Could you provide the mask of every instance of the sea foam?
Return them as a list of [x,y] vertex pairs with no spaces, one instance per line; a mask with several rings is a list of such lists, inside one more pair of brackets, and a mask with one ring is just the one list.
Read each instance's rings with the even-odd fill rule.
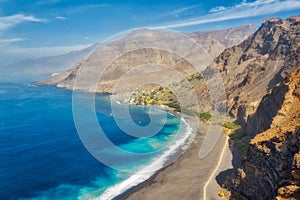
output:
[[190,125],[188,124],[184,118],[181,118],[181,121],[187,126],[186,129],[185,134],[177,140],[176,140],[174,144],[170,145],[168,149],[160,156],[151,160],[149,165],[148,165],[140,170],[136,173],[131,176],[127,179],[122,182],[115,185],[109,188],[100,196],[94,199],[97,200],[105,200],[112,199],[118,196],[132,188],[143,182],[147,180],[159,170],[164,167],[167,162],[172,158],[174,159],[174,157],[180,150],[184,150],[186,149],[187,141],[192,134],[192,129]]

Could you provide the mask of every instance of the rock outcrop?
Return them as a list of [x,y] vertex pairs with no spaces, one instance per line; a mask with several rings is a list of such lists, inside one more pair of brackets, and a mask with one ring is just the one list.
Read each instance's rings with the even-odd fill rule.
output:
[[233,180],[233,185],[232,190],[242,195],[248,199],[252,200],[278,199],[276,200],[287,199],[300,199],[300,70],[299,66],[296,70],[292,71],[288,77],[279,83],[272,89],[270,93],[264,96],[255,114],[249,117],[247,124],[248,127],[254,126],[257,131],[264,130],[252,139],[250,143],[250,148],[245,159],[242,164],[241,168],[237,172]]
[[248,116],[255,112],[263,96],[269,92],[276,84],[285,78],[287,74],[300,65],[300,17],[291,17],[285,20],[282,20],[278,18],[266,19],[258,31],[240,44],[224,50],[215,60],[218,69],[222,73],[227,94],[228,104],[228,111],[232,117],[236,117],[238,122],[244,126]]

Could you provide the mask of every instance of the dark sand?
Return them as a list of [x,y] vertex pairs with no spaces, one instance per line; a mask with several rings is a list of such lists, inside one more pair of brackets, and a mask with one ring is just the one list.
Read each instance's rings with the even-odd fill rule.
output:
[[[218,194],[220,188],[216,181],[216,176],[222,171],[232,168],[231,161],[232,157],[231,152],[228,146],[227,136],[222,134],[211,152],[204,159],[200,159],[198,156],[201,145],[208,126],[202,123],[201,123],[193,143],[181,157],[168,166],[163,169],[158,171],[152,178],[134,188],[122,195],[121,199],[136,200],[163,200],[170,199],[174,200],[179,199],[181,200],[186,199],[192,200],[197,199],[203,199],[205,187],[206,200],[219,199]],[[189,122],[193,128],[193,126],[187,118],[188,124]]]

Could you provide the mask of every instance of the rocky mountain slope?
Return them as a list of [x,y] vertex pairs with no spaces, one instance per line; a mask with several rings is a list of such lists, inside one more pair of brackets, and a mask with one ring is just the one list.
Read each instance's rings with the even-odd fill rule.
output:
[[[287,74],[300,65],[300,17],[291,17],[285,20],[276,18],[266,19],[258,30],[241,43],[232,47],[226,49],[214,60],[214,64],[203,71],[205,82],[201,84],[203,81],[194,75],[194,80],[188,80],[193,83],[193,89],[199,98],[200,110],[206,111],[211,109],[209,90],[204,83],[213,82],[216,77],[216,69],[219,70],[224,82],[224,86],[227,94],[227,106],[229,114],[236,119],[238,123],[247,128],[246,132],[250,133],[254,135],[264,129],[270,124],[264,122],[260,123],[254,120],[258,124],[245,126],[248,116],[255,112],[263,96],[267,94],[276,84],[285,78]],[[179,88],[175,88],[181,96],[188,94],[183,87]],[[219,32],[213,34],[211,33],[201,34],[204,40],[205,36],[210,37],[214,34],[218,36]],[[280,102],[280,97],[278,97],[278,105]],[[272,114],[268,112],[262,114],[266,114]]]
[[227,94],[228,106],[228,110],[231,116],[236,117],[239,123],[244,125],[248,116],[256,111],[257,107],[263,96],[279,82],[286,77],[287,74],[300,65],[300,16],[295,16],[284,20],[277,18],[266,19],[258,31],[240,44],[227,49],[220,54],[215,60],[216,65],[223,77],[225,87]]
[[[97,86],[88,85],[88,90],[95,87],[97,92],[105,92],[109,93],[118,92],[123,92],[130,89],[134,86],[130,83],[133,79],[138,83],[143,83],[151,80],[159,74],[161,83],[166,85],[181,81],[173,75],[172,70],[177,70],[185,76],[191,75],[197,72],[186,60],[175,54],[160,49],[140,48],[135,51],[128,52],[112,62],[108,67],[104,66],[99,63],[99,58],[109,60],[109,56],[104,55],[103,51],[101,52],[96,52],[86,59],[82,61],[69,70],[45,80],[38,82],[38,84],[49,85],[71,89],[73,88],[76,75],[80,68],[83,69],[80,74],[84,73],[84,79],[90,80],[96,70],[107,67],[107,70],[102,75]],[[211,33],[193,33],[191,36],[203,47],[206,54],[209,53],[210,59],[212,59],[226,47],[232,44],[239,43],[249,35],[255,31],[255,27],[250,25],[242,27],[226,30],[210,32]],[[125,49],[130,45],[126,40],[134,39],[136,44],[138,44],[139,32],[133,32],[124,40],[116,41],[104,48],[107,52],[113,52],[115,46],[120,46]],[[137,70],[126,77],[122,76],[127,72],[132,70],[137,66],[145,64],[148,64],[142,68],[144,69]],[[155,38],[156,34],[150,31],[142,33],[147,36],[147,38],[160,40],[162,38]],[[113,91],[113,89],[121,77],[124,78],[122,86],[118,91]],[[220,35],[232,36],[231,40],[224,40],[220,39]],[[169,69],[158,67],[163,65],[170,67]],[[186,53],[191,49],[186,49]],[[84,89],[82,88],[74,88],[77,89]],[[165,43],[169,41],[162,41]]]
[[245,40],[248,36],[252,35],[259,28],[251,24],[243,26],[223,30],[204,32],[198,32],[190,33],[191,37],[195,38],[207,51],[213,58],[217,57],[220,53],[227,48],[237,45],[241,42]]
[[265,121],[265,126],[260,128],[263,132],[256,135],[250,142],[250,148],[244,161],[241,167],[237,172],[233,181],[232,190],[251,200],[280,199],[300,199],[300,68],[297,69],[292,71],[288,77],[276,85],[263,99],[259,105],[256,113],[249,118],[246,126],[255,126]]

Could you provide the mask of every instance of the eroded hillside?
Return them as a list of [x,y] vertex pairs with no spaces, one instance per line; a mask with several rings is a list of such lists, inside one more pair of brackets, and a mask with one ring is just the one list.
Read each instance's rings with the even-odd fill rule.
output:
[[267,93],[279,82],[285,78],[287,74],[300,65],[300,17],[296,16],[283,20],[278,18],[266,19],[258,31],[240,44],[231,48],[224,50],[215,60],[217,67],[222,74],[227,94],[228,106],[228,110],[231,116],[236,117],[240,124],[244,124],[248,116],[249,115],[255,112],[263,96]]
[[[288,77],[273,88],[271,92],[264,97],[255,114],[249,119],[264,120],[272,122],[266,130],[256,135],[250,142],[250,148],[243,162],[241,167],[236,173],[232,183],[232,190],[251,200],[280,199],[299,199],[300,195],[300,67],[292,72]],[[275,114],[268,116],[259,114],[268,111]],[[278,103],[278,97],[283,98]],[[249,120],[249,127],[253,122]],[[231,199],[236,199],[232,197]]]

